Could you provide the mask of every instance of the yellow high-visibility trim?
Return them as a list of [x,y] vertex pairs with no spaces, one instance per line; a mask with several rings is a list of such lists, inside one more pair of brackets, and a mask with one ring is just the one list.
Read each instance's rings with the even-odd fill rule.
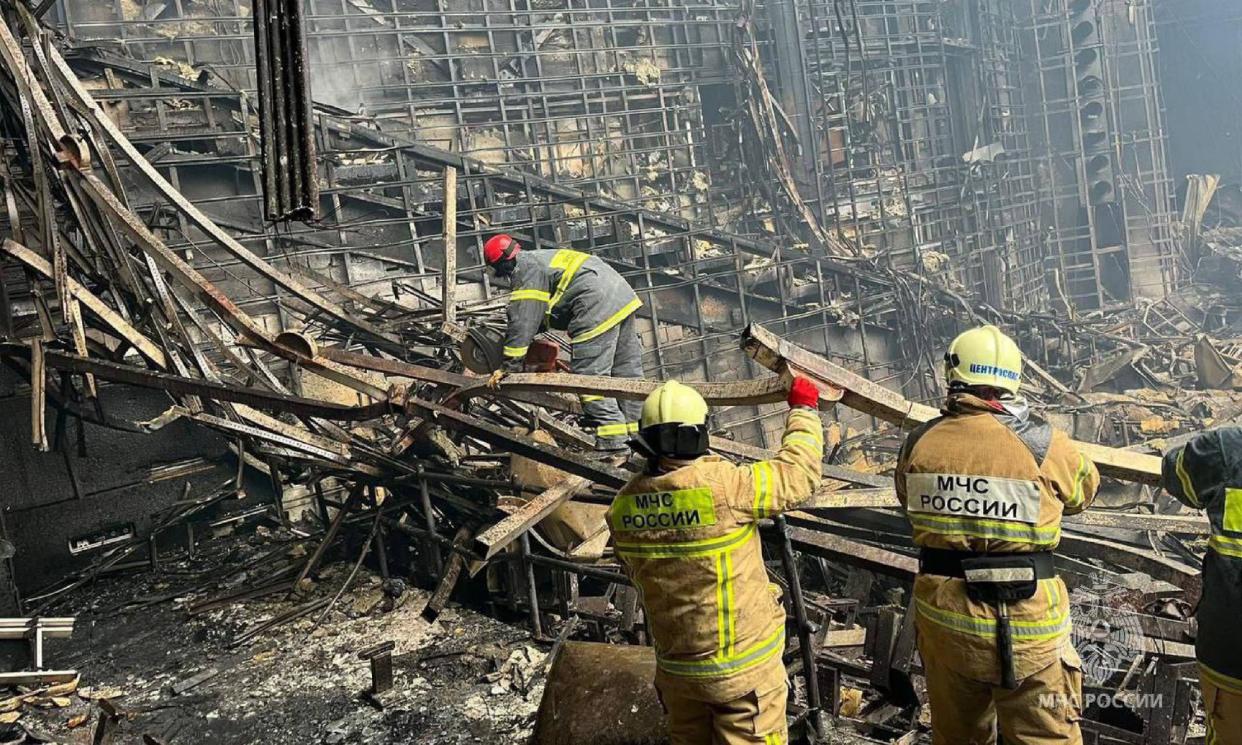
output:
[[1242,695],[1242,679],[1229,676],[1214,670],[1200,661],[1198,664],[1201,676],[1209,681],[1218,687],[1236,695]]
[[[928,621],[957,632],[988,638],[995,638],[997,631],[997,623],[995,619],[978,618],[938,608],[924,600],[916,597],[916,608],[920,615]],[[1071,624],[1070,614],[1058,614],[1051,619],[1036,621],[1011,620],[1010,624],[1014,638],[1030,641],[1047,640],[1054,639],[1068,632]]]
[[717,659],[728,659],[735,653],[735,621],[731,555],[729,551],[723,551],[716,555],[715,563],[716,579],[717,634],[718,638]]
[[1060,599],[1058,583],[1055,579],[1049,579],[1047,580],[1040,580],[1039,584],[1044,585],[1049,604],[1048,612],[1046,617],[1051,620],[1055,618],[1060,609]]
[[726,646],[726,625],[725,616],[727,612],[724,589],[724,583],[726,576],[723,561],[726,552],[721,552],[714,557],[715,589],[715,600],[717,615],[716,621],[717,635],[717,650],[723,650]]
[[627,425],[627,434],[637,434],[640,429],[640,422],[628,422]]
[[1066,504],[1067,507],[1075,508],[1081,505],[1084,500],[1084,494],[1083,492],[1085,480],[1088,473],[1088,462],[1085,456],[1079,453],[1079,465],[1075,475],[1072,492]]
[[642,306],[642,301],[635,297],[633,300],[602,323],[596,327],[572,339],[570,343],[578,343],[587,341],[596,337],[610,330]]
[[549,302],[550,295],[546,291],[534,289],[520,289],[512,292],[509,297],[510,302],[523,301],[537,301],[546,303]]
[[733,675],[761,664],[782,651],[784,647],[784,629],[783,624],[768,638],[747,649],[726,658],[717,658],[702,660],[674,660],[657,657],[657,666],[667,673],[681,677],[703,678]]
[[1225,503],[1222,521],[1222,527],[1226,531],[1242,534],[1242,488],[1225,488]]
[[908,512],[907,516],[914,528],[942,535],[957,535],[1043,545],[1053,545],[1058,542],[1060,534],[1060,524],[1041,527],[1026,524],[968,518],[947,517]]
[[614,423],[601,425],[596,428],[596,435],[599,437],[614,437],[623,436],[628,433],[628,425],[624,422],[620,423]]
[[529,346],[523,347],[513,347],[505,346],[503,349],[504,356],[516,358],[521,357],[525,357],[529,349]]
[[584,253],[562,248],[555,254],[550,264],[550,268],[563,270],[562,275],[553,294],[548,303],[549,314],[567,290],[576,272],[590,256]]
[[616,542],[615,546],[617,555],[639,558],[689,558],[713,556],[721,552],[730,550],[754,536],[756,532],[755,524],[751,523],[725,535],[703,540],[662,544]]
[[1194,507],[1201,509],[1202,505],[1195,491],[1192,480],[1184,466],[1184,459],[1186,448],[1184,446],[1177,456],[1175,470],[1184,492]]
[[726,657],[732,657],[736,651],[736,611],[732,573],[732,560],[730,551],[721,554],[726,577],[725,582],[724,595],[727,606],[725,617],[727,628],[726,637],[727,643],[722,650]]
[[772,469],[771,464],[765,461],[761,461],[752,464],[752,479],[754,486],[754,499],[753,513],[757,520],[766,517],[771,494]]
[[1209,546],[1218,553],[1233,558],[1242,558],[1242,539],[1234,538],[1221,535],[1212,535],[1209,539]]
[[585,394],[580,396],[581,403],[589,403],[599,401],[604,399],[605,397],[601,395],[589,394]]

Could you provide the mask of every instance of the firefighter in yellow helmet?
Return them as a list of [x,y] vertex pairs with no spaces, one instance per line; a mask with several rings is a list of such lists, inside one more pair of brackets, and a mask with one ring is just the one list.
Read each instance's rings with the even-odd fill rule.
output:
[[643,404],[639,434],[631,444],[648,459],[646,472],[633,478],[616,496],[607,515],[616,551],[640,594],[657,657],[656,686],[667,714],[672,745],[755,743],[787,743],[786,705],[787,685],[783,661],[785,616],[776,587],[768,582],[757,529],[758,520],[781,513],[807,499],[821,481],[824,433],[817,411],[819,390],[808,380],[796,378],[789,393],[790,412],[780,450],[773,459],[742,467],[707,453],[707,405],[695,390],[672,380],[654,391]]
[[1070,641],[1070,611],[1065,584],[1055,574],[1052,552],[1059,543],[1061,515],[1081,512],[1093,501],[1100,477],[1093,463],[1079,453],[1067,435],[1032,417],[1019,393],[1023,358],[1015,343],[993,325],[965,331],[952,342],[944,360],[949,393],[940,416],[912,431],[901,451],[895,475],[896,492],[912,525],[914,542],[921,548],[920,571],[914,586],[918,646],[926,674],[934,745],[989,745],[996,742],[998,728],[1006,744],[1082,743],[1078,722],[1081,706],[1081,662]]

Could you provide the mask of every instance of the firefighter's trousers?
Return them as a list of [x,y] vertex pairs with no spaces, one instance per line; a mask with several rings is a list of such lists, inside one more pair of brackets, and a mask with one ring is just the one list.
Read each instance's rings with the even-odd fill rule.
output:
[[1208,731],[1204,745],[1242,745],[1242,695],[1220,688],[1201,676],[1205,713],[1208,717]]
[[[573,344],[571,368],[574,373],[628,378],[641,378],[643,374],[641,341],[637,332],[635,314],[631,315],[608,331],[587,341]],[[624,401],[619,404],[616,400],[597,395],[583,395],[581,399],[584,412],[584,425],[596,438],[596,448],[603,450],[623,449],[630,434],[636,433],[642,405],[641,401]]]
[[1081,745],[1083,741],[1079,725],[1081,707],[1082,675],[1076,655],[1072,652],[1058,661],[1018,682],[1018,689],[1011,690],[964,676],[954,669],[954,657],[920,643],[919,648],[926,675],[934,745],[995,745],[998,729],[1006,745]]
[[671,745],[741,745],[745,744],[786,745],[788,741],[786,709],[788,691],[783,665],[778,665],[779,673],[768,683],[735,699],[720,703],[708,701],[689,695],[684,691],[667,688],[656,683],[662,703],[666,711]]

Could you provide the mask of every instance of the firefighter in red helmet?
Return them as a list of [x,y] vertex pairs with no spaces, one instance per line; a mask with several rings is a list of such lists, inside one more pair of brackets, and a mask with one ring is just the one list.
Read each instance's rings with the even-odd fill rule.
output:
[[[567,331],[572,346],[571,370],[578,374],[638,378],[644,375],[641,360],[642,349],[635,322],[635,312],[642,303],[622,276],[599,257],[568,249],[524,250],[511,235],[501,234],[492,237],[484,244],[484,259],[498,276],[511,278],[511,290],[502,368],[493,373],[488,385],[497,386],[505,374],[519,369],[535,335],[546,328]],[[636,433],[642,402],[630,401],[621,402],[599,395],[581,396],[586,424],[595,436],[596,449],[604,451],[623,451],[629,436]]]

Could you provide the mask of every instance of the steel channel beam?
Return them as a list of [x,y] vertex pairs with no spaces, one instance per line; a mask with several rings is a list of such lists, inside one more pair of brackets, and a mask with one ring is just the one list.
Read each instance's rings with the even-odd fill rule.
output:
[[[236,386],[164,373],[112,362],[47,351],[43,358],[49,367],[65,371],[93,374],[102,379],[155,390],[162,390],[175,395],[192,395],[219,401],[231,402],[303,416],[346,421],[363,421],[380,417],[393,412],[387,401],[361,406],[350,406],[324,401],[277,393],[264,389]],[[28,356],[28,348],[22,345],[5,345],[1,348],[7,354],[23,357]]]
[[[151,363],[161,369],[166,368],[167,364],[165,355],[161,348],[131,325],[102,300],[71,277],[66,277],[69,291],[83,305],[102,320],[115,333],[129,343]],[[0,249],[49,280],[53,279],[53,270],[51,264],[43,257],[26,247],[10,239],[4,239]]]
[[[742,344],[744,350],[761,365],[781,374],[796,373],[806,374],[843,391],[840,400],[844,405],[906,429],[911,429],[938,416],[939,412],[934,408],[905,399],[902,395],[864,378],[774,334],[758,324],[753,324],[744,332]],[[1122,480],[1155,485],[1160,483],[1161,464],[1158,457],[1089,443],[1075,442],[1080,452],[1094,461],[1103,474]]]
[[474,550],[485,558],[490,558],[520,537],[523,533],[577,494],[589,488],[591,480],[581,477],[572,477],[547,489],[489,528],[477,534],[474,540]]
[[[506,390],[525,391],[553,391],[578,395],[592,394],[627,400],[642,400],[662,384],[659,380],[632,379],[559,373],[514,373],[506,376],[495,391],[486,388],[486,379],[472,377],[470,385],[458,394],[458,399],[487,394],[503,394]],[[743,406],[784,401],[787,395],[787,387],[780,378],[772,377],[766,379],[713,383],[696,382],[690,383],[711,406]]]
[[[317,359],[350,367],[441,385],[462,389],[472,387],[479,379],[457,373],[399,361],[346,351],[335,347],[322,347]],[[580,413],[581,408],[576,401],[540,392],[523,392],[509,398],[555,410]]]
[[[455,398],[480,396],[505,397],[558,410],[566,410],[564,400],[550,395],[551,391],[580,394],[602,392],[613,397],[634,400],[642,399],[659,385],[659,381],[565,374],[524,373],[507,376],[496,391],[485,388],[481,379],[437,369],[342,350],[334,346],[320,349],[320,355],[326,359],[353,367],[434,383],[462,388]],[[784,400],[787,395],[784,382],[778,376],[764,380],[711,383],[693,382],[694,386],[710,405],[756,405]],[[710,448],[722,454],[748,460],[762,460],[774,457],[775,452],[713,435],[710,440]],[[872,487],[882,488],[891,484],[891,479],[824,463],[823,471],[826,478]]]
[[488,423],[480,419],[419,398],[411,398],[406,404],[411,413],[425,417],[442,426],[457,430],[512,453],[520,455],[610,488],[619,488],[629,481],[628,473],[603,463],[584,458],[582,453],[540,443],[529,437],[517,434],[505,428]]

